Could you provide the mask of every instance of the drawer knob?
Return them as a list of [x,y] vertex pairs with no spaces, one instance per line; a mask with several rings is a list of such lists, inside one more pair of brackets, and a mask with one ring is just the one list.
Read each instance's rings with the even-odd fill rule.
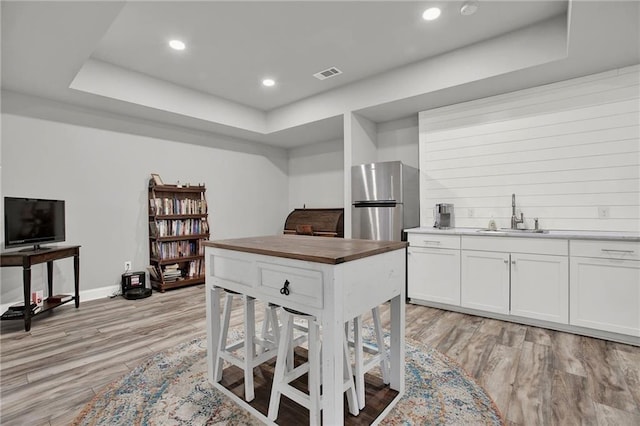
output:
[[289,288],[289,284],[290,284],[288,280],[285,280],[283,287],[280,289],[280,293],[288,296],[290,292]]

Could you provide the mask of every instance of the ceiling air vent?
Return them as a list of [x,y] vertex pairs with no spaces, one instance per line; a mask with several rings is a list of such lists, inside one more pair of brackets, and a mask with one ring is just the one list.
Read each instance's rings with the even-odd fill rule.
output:
[[313,74],[313,76],[320,80],[323,80],[337,75],[342,74],[342,71],[334,67],[332,67],[315,74]]

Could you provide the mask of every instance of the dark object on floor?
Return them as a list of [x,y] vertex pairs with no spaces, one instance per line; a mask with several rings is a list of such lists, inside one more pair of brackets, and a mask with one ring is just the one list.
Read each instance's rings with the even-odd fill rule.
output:
[[151,296],[152,292],[151,288],[146,288],[145,283],[145,272],[140,271],[138,272],[129,272],[122,275],[122,295],[124,298],[132,300],[144,298]]
[[153,291],[149,288],[140,288],[136,289],[132,289],[123,294],[123,297],[130,300],[140,299],[145,298],[151,296],[152,292]]

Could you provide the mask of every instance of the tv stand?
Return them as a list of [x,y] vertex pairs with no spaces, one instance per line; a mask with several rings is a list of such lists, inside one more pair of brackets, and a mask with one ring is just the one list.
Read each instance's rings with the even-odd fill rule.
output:
[[24,321],[25,331],[30,331],[31,325],[31,317],[50,310],[60,305],[74,300],[76,309],[79,307],[79,250],[80,246],[70,246],[50,247],[9,252],[1,253],[1,267],[11,267],[22,266],[23,270],[23,281],[24,303],[25,308],[31,305],[31,266],[36,264],[47,263],[48,292],[47,297],[53,296],[53,262],[56,260],[73,257],[74,263],[74,281],[75,293],[71,300],[64,302],[51,302],[46,299],[43,302],[42,310],[32,315],[30,309],[25,309],[23,317]]

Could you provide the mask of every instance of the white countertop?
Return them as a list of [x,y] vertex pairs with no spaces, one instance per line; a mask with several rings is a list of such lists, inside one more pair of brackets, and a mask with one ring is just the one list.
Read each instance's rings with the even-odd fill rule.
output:
[[483,228],[457,228],[441,229],[430,227],[418,227],[404,230],[408,233],[435,234],[454,235],[493,236],[500,236],[532,238],[590,239],[595,240],[604,240],[627,241],[640,242],[640,232],[604,231],[562,230],[544,230],[544,233],[522,232],[498,229],[497,231],[489,231]]

